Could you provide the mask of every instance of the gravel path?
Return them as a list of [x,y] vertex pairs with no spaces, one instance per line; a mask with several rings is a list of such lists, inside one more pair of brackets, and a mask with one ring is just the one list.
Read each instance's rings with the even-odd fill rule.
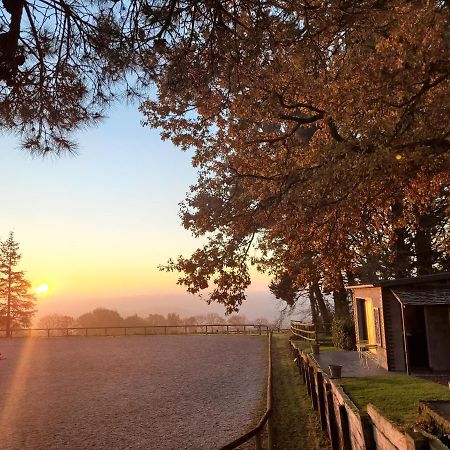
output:
[[24,450],[79,449],[214,449],[237,437],[258,421],[257,413],[265,394],[267,350],[266,339],[262,337],[226,336],[151,336],[147,337],[40,338],[0,340],[0,351],[5,359],[0,361],[0,448]]

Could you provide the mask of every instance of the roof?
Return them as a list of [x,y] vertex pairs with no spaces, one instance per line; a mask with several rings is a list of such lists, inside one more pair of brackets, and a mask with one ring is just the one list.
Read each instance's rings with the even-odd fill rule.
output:
[[446,288],[416,289],[391,289],[391,291],[398,300],[404,305],[436,306],[437,305],[450,305],[450,287],[444,287]]
[[375,281],[371,284],[357,285],[346,286],[347,289],[358,289],[362,288],[383,287],[405,286],[409,286],[426,283],[450,281],[450,272],[435,273],[437,274],[424,275],[416,277],[403,278],[388,280],[379,280]]

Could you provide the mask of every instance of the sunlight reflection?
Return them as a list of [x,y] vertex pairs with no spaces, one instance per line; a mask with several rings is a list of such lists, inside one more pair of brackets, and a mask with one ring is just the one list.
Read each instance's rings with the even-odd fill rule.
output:
[[[23,399],[25,392],[25,387],[32,372],[31,361],[36,341],[36,338],[17,338],[21,341],[18,345],[22,344],[18,354],[13,351],[7,356],[8,360],[12,358],[18,358],[12,363],[16,365],[13,375],[6,384],[3,395],[5,396],[4,405],[3,409],[0,413],[0,429],[7,430],[12,433],[23,424],[17,423],[17,419],[19,407],[24,404]],[[13,342],[10,348],[13,349],[17,343]]]

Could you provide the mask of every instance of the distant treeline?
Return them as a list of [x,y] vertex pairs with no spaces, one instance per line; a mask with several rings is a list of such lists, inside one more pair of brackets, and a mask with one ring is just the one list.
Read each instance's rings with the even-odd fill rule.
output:
[[233,315],[227,318],[215,313],[210,313],[203,315],[198,315],[187,317],[182,317],[176,313],[170,313],[166,316],[158,314],[150,314],[144,318],[136,314],[131,316],[123,317],[116,311],[104,308],[98,308],[90,312],[83,314],[77,318],[68,315],[52,314],[44,316],[38,321],[37,328],[59,328],[82,327],[84,328],[95,327],[136,326],[162,326],[185,325],[215,325],[224,324],[235,325],[250,324],[270,325],[269,321],[265,318],[259,318],[255,320],[249,320],[245,315]]

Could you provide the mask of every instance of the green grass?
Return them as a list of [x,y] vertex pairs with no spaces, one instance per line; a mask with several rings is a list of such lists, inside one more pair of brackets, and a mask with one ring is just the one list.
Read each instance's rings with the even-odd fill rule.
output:
[[274,449],[285,450],[303,450],[330,449],[326,436],[321,430],[318,415],[312,408],[310,399],[307,394],[306,386],[302,384],[297,368],[293,363],[288,344],[288,335],[273,335],[273,386],[274,408],[273,412],[274,430]]
[[351,378],[344,378],[339,381],[346,392],[359,409],[366,410],[367,404],[372,403],[388,418],[403,428],[408,428],[414,421],[418,414],[419,400],[450,400],[450,393],[449,389],[436,383],[411,376],[401,375],[392,375],[394,376]]

